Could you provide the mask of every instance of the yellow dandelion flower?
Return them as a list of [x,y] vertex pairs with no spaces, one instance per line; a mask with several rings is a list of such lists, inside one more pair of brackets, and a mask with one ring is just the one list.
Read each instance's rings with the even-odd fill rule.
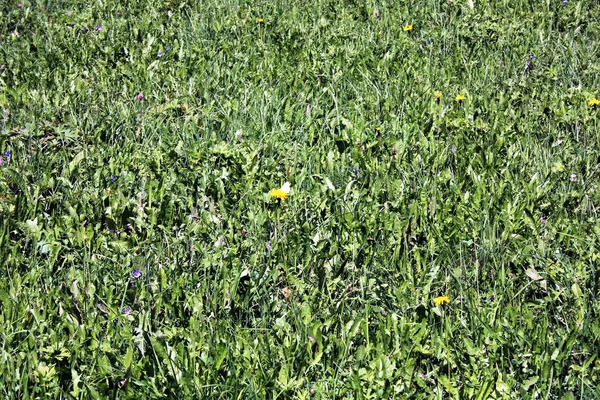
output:
[[442,95],[440,92],[435,92],[434,95],[435,98],[438,103],[441,101]]
[[462,95],[457,95],[455,99],[456,101],[461,102],[467,99],[466,98],[466,97]]
[[436,298],[435,297],[434,302],[435,306],[444,305],[446,305],[450,303],[450,298],[447,296],[441,296]]
[[262,24],[264,23],[264,19],[262,18],[257,18],[256,21],[258,24]]
[[285,200],[288,198],[290,190],[290,186],[289,182],[287,182],[280,188],[276,189],[272,189],[270,192],[270,196],[279,200]]
[[411,24],[407,24],[409,25],[405,25],[403,29],[405,32],[409,32],[412,31],[413,27]]
[[270,192],[271,197],[281,200],[284,200],[288,198],[288,193],[287,193],[280,189],[272,189]]
[[600,100],[596,98],[594,98],[589,100],[588,105],[591,107],[595,107],[600,105]]
[[377,133],[381,132],[381,127],[380,126],[376,126],[375,129],[375,130]]

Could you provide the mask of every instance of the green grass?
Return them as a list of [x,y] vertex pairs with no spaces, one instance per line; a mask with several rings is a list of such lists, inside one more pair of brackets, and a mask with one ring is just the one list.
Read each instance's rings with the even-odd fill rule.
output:
[[[0,398],[48,398],[285,398],[594,399],[600,394],[600,274],[596,274],[600,256],[600,108],[587,105],[600,95],[600,6],[593,0],[497,1],[462,1],[362,2],[350,0],[280,1],[23,1],[22,9],[12,0],[0,4],[0,152],[10,151],[0,170]],[[290,197],[278,203],[268,191],[290,181]],[[449,295],[450,305],[434,307],[435,297]]]

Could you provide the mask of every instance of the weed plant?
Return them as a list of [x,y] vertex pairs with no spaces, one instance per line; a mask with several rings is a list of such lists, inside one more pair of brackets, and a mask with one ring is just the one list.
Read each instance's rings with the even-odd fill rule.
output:
[[591,399],[600,397],[599,207],[600,123],[600,7],[597,1],[431,0],[364,2],[351,0],[273,1],[116,0],[82,1],[2,0],[0,4],[0,395],[4,399],[314,398],[331,399],[471,398],[476,399]]

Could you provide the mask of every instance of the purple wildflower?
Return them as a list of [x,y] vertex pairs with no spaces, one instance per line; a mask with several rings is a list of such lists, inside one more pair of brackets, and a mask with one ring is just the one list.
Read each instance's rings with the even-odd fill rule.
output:
[[166,52],[170,51],[170,47],[168,45],[165,49]]
[[90,30],[86,27],[83,28],[83,33],[88,33],[89,31]]
[[164,53],[162,51],[158,51],[157,53],[157,57],[159,57],[159,58],[163,56]]
[[532,62],[534,58],[534,55],[532,54],[530,54],[527,62],[526,63],[525,69],[527,70],[531,68],[532,66]]
[[117,178],[115,176],[111,176],[110,179],[111,183],[112,182],[116,181]]
[[141,277],[142,273],[139,269],[137,269],[133,271],[132,276],[136,279]]
[[96,31],[99,32],[101,32],[103,27],[101,26],[103,25],[97,25],[96,27]]
[[570,178],[570,182],[576,182],[577,180],[577,176],[576,174],[572,174]]
[[24,8],[23,7],[23,4],[21,3],[20,3],[16,6],[20,9]]
[[9,158],[7,159],[11,158],[11,152],[7,150],[4,154],[6,158]]
[[117,16],[120,17],[122,16],[122,12],[120,10],[118,13],[117,11]]
[[140,101],[142,101],[144,97],[142,93],[137,93],[139,94],[135,97]]
[[130,315],[132,311],[130,307],[129,308],[128,306],[123,309],[123,314],[127,316]]
[[568,3],[568,0],[563,0],[563,3],[566,4]]
[[3,157],[0,156],[0,166],[4,165],[3,164]]

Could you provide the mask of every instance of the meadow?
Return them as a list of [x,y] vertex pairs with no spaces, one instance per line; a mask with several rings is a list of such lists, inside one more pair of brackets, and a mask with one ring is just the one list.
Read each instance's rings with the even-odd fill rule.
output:
[[600,397],[600,223],[600,4],[595,0],[428,0],[363,2],[356,0],[176,0],[84,1],[2,0],[0,4],[0,393],[2,399],[537,399],[592,399]]

